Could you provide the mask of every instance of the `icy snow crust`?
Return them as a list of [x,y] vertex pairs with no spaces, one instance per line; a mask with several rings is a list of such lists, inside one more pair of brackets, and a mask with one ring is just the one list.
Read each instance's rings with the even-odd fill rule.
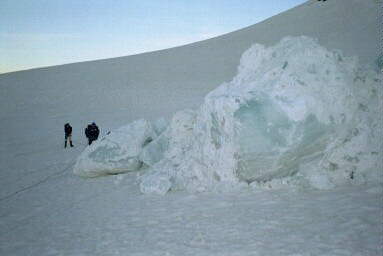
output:
[[[124,152],[131,150],[132,154],[117,154],[119,163],[125,162],[133,156],[135,168],[121,167],[107,157],[116,158],[110,151],[97,149],[100,144],[86,150],[76,163],[75,172],[88,176],[96,174],[114,173],[118,170],[139,169],[141,161],[150,168],[139,178],[141,192],[163,194],[170,190],[185,189],[190,191],[223,190],[236,188],[248,185],[273,187],[283,185],[306,186],[324,189],[347,183],[366,183],[379,181],[382,168],[382,118],[379,112],[382,108],[382,90],[378,74],[373,71],[364,71],[359,68],[357,58],[345,58],[340,52],[327,50],[319,45],[315,39],[303,37],[286,37],[275,46],[267,48],[258,44],[253,46],[242,55],[237,76],[229,83],[225,83],[207,95],[203,104],[198,111],[187,110],[176,113],[169,125],[158,137],[152,136],[153,131],[148,132],[128,126],[122,131],[131,134],[130,139],[114,140]],[[96,150],[105,156],[97,159],[90,154]],[[94,164],[97,160],[103,171],[94,172]],[[149,137],[154,140],[148,143],[142,143]]]

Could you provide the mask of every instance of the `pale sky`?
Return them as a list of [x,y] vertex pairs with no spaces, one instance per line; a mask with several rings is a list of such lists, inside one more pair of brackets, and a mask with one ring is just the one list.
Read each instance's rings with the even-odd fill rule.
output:
[[0,73],[61,64],[129,55],[173,47],[206,39],[227,33],[259,22],[302,3],[307,0],[134,0],[0,0]]

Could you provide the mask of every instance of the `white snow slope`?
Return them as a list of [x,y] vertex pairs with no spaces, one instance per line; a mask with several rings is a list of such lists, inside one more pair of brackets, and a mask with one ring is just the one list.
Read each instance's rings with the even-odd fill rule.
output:
[[[257,188],[244,188],[225,193],[200,193],[172,192],[164,196],[142,195],[133,173],[90,179],[83,179],[73,175],[72,171],[76,158],[86,147],[83,129],[88,122],[95,121],[101,128],[102,134],[138,118],[155,119],[160,116],[170,117],[177,110],[199,106],[206,94],[223,82],[231,80],[235,75],[241,54],[254,43],[261,43],[267,46],[275,45],[282,37],[304,35],[317,38],[320,45],[330,49],[341,49],[345,56],[358,56],[362,64],[375,68],[379,54],[380,22],[378,13],[382,3],[375,0],[329,0],[323,3],[313,0],[258,24],[220,37],[173,49],[119,58],[31,70],[0,75],[0,162],[0,255],[382,255],[383,227],[382,181],[368,185],[341,186],[331,190],[294,189],[268,190]],[[63,124],[70,121],[74,129],[74,149],[63,149]]]

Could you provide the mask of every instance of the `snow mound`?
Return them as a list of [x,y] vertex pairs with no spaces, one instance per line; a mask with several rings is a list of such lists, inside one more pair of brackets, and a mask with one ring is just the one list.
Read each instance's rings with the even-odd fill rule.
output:
[[382,94],[381,81],[376,71],[359,69],[357,58],[344,57],[341,52],[328,50],[320,46],[316,40],[304,36],[285,38],[275,46],[267,48],[258,44],[253,46],[242,55],[237,76],[229,83],[225,83],[207,95],[203,104],[198,111],[182,111],[176,114],[168,127],[158,138],[148,145],[146,157],[150,170],[140,178],[142,192],[163,194],[172,189],[186,189],[190,191],[203,191],[237,187],[242,183],[250,183],[254,186],[273,186],[280,184],[307,186],[324,189],[347,183],[361,183],[381,181],[382,161]]
[[151,123],[142,119],[134,122],[128,125],[121,127],[102,138],[94,142],[90,146],[86,148],[78,158],[74,167],[73,172],[79,176],[88,177],[93,177],[110,174],[116,174],[131,171],[135,171],[141,168],[142,162],[139,157],[144,147],[157,137],[155,130],[152,127]]

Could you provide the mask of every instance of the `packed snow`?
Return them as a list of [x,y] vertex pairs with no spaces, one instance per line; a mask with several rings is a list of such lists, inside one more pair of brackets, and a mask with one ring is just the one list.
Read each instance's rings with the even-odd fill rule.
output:
[[[381,256],[383,252],[383,172],[381,166],[381,122],[376,112],[381,105],[381,75],[372,70],[381,70],[381,0],[312,0],[255,25],[209,40],[167,50],[119,58],[66,65],[0,75],[0,256],[97,255],[169,256],[182,255],[228,255],[306,256],[319,255],[344,256]],[[83,129],[94,120],[101,129],[100,140],[88,147]],[[64,135],[63,126],[67,121],[72,125],[74,147],[64,149]],[[302,43],[307,51],[285,52],[289,40]],[[277,43],[287,35],[296,36],[305,35],[319,40],[290,38],[282,44]],[[277,169],[279,163],[289,163],[287,169]],[[272,57],[279,44],[281,56]],[[267,59],[259,64],[253,54]],[[214,149],[215,155],[202,156]],[[257,143],[247,137],[258,137]],[[248,49],[240,64],[240,56]],[[302,56],[302,63],[293,57]],[[234,148],[238,158],[232,158]],[[76,169],[81,177],[72,173]],[[298,82],[305,81],[307,88]],[[358,61],[348,56],[358,56]],[[268,73],[262,78],[260,72]],[[287,82],[283,89],[281,81]]]
[[[265,190],[247,189],[231,193],[213,193],[191,194],[183,192],[170,193],[165,196],[142,195],[134,185],[135,175],[131,173],[94,179],[80,179],[67,172],[11,200],[3,201],[1,205],[1,224],[0,247],[1,255],[85,255],[177,256],[181,255],[190,256],[278,256],[283,255],[298,256],[324,255],[339,256],[380,256],[382,252],[382,186],[362,186],[346,187],[323,191],[297,190]],[[28,205],[28,212],[20,212]],[[56,191],[66,191],[60,195]]]
[[[243,54],[236,77],[229,83],[225,83],[207,95],[204,103],[197,111],[189,110],[178,112],[172,119],[167,129],[157,137],[149,126],[149,122],[137,121],[124,129],[131,139],[126,139],[117,132],[103,138],[79,157],[75,167],[75,173],[80,173],[86,176],[94,176],[95,170],[83,158],[94,159],[89,163],[102,162],[104,171],[99,174],[115,173],[116,168],[114,159],[117,155],[119,163],[126,162],[124,170],[138,170],[142,166],[148,166],[140,180],[141,192],[164,194],[170,190],[186,189],[192,192],[211,190],[219,190],[252,184],[251,186],[275,186],[279,184],[326,189],[346,184],[365,184],[379,181],[382,169],[382,147],[383,123],[381,114],[383,94],[379,75],[374,70],[363,70],[359,67],[357,59],[343,56],[341,52],[328,50],[320,46],[316,40],[303,36],[285,38],[275,46],[267,47],[257,44],[253,46]],[[130,167],[131,154],[127,154],[122,159],[119,153],[112,150],[105,150],[105,144],[112,137],[120,143],[122,148],[135,152],[134,168]]]

